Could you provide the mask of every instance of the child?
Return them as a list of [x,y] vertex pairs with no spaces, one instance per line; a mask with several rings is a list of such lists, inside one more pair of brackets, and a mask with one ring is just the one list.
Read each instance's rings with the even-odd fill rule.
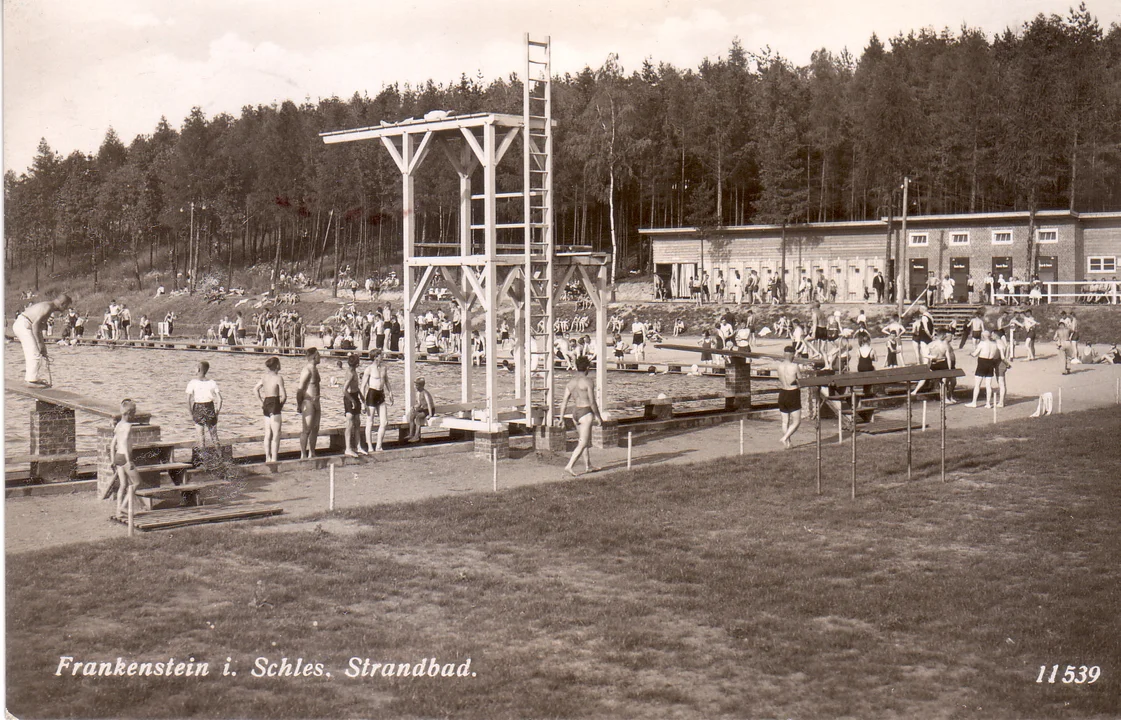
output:
[[417,404],[409,411],[408,420],[410,433],[406,441],[415,442],[421,440],[421,428],[425,425],[427,418],[435,415],[435,406],[433,397],[430,392],[425,389],[425,381],[422,377],[415,380],[417,395]]
[[262,411],[265,418],[264,425],[264,440],[265,462],[277,462],[279,449],[282,421],[282,408],[287,398],[283,378],[279,375],[280,363],[279,358],[274,356],[267,359],[265,364],[268,371],[257,384],[254,389],[262,403]]
[[135,403],[130,399],[124,399],[121,403],[121,415],[117,419],[110,445],[109,451],[118,484],[118,490],[116,500],[116,517],[126,518],[128,507],[140,482],[140,475],[133,461],[131,429],[136,409]]

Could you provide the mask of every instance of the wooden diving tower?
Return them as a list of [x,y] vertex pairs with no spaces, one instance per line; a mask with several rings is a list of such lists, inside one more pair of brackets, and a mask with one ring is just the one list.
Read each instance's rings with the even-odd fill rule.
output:
[[[597,401],[604,407],[606,372],[606,323],[609,271],[606,255],[587,252],[558,252],[554,234],[554,156],[550,41],[532,41],[527,33],[523,115],[488,113],[454,115],[440,111],[430,112],[423,118],[371,127],[320,133],[325,144],[380,140],[401,172],[405,327],[405,381],[407,397],[413,402],[416,352],[414,312],[432,282],[441,281],[458,304],[463,320],[461,334],[461,403],[473,403],[472,309],[482,310],[486,399],[459,428],[488,433],[500,432],[509,421],[532,426],[552,426],[558,401],[553,370],[555,307],[569,281],[580,280],[596,309]],[[459,229],[457,242],[416,242],[414,179],[419,167],[437,147],[459,178]],[[499,311],[508,303],[513,308],[517,407],[500,408],[497,388]],[[520,137],[523,163],[520,186],[499,188],[499,165]],[[474,191],[481,167],[481,192]]]

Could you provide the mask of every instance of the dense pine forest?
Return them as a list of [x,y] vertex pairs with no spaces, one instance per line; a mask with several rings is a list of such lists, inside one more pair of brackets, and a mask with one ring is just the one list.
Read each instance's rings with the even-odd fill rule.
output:
[[[555,78],[557,242],[618,251],[620,271],[645,268],[649,258],[638,239],[638,227],[821,222],[878,218],[901,213],[901,178],[910,176],[910,214],[1050,209],[1121,210],[1121,25],[1102,27],[1083,5],[1065,17],[1043,15],[991,38],[976,29],[914,31],[885,43],[873,35],[859,57],[821,49],[801,68],[768,49],[750,53],[736,41],[724,54],[687,70],[651,59],[628,72],[611,56],[599,67]],[[400,174],[379,142],[324,145],[317,133],[422,117],[428,110],[522,113],[522,83],[515,74],[493,81],[465,76],[453,83],[385,87],[376,95],[242,108],[239,117],[193,110],[177,127],[164,119],[153,130],[126,143],[110,128],[97,152],[59,156],[44,137],[27,172],[5,174],[5,268],[38,285],[39,275],[78,274],[105,282],[106,268],[127,266],[138,288],[153,269],[172,276],[190,266],[221,276],[236,266],[296,267],[325,282],[334,271],[322,261],[338,240],[343,260],[359,277],[386,271],[400,256]],[[434,154],[418,179],[418,239],[433,242],[454,239],[457,229],[457,176]],[[506,161],[509,177],[520,177],[520,151]]]

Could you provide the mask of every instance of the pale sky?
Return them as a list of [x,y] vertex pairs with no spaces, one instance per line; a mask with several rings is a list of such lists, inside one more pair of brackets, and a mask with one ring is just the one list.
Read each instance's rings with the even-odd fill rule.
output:
[[[847,47],[857,57],[874,31],[883,40],[924,27],[957,30],[964,24],[994,34],[1009,26],[1017,28],[1040,12],[1065,14],[1078,0],[704,0],[395,0],[3,0],[3,167],[21,172],[29,165],[41,136],[58,152],[95,152],[111,125],[127,145],[137,134],[150,133],[161,115],[177,128],[195,104],[202,107],[208,118],[225,111],[237,117],[242,106],[337,96],[348,99],[356,90],[374,96],[387,82],[452,82],[463,72],[487,80],[521,71],[524,64],[523,32],[552,37],[554,73],[600,66],[610,52],[618,53],[625,72],[638,68],[645,57],[693,68],[705,57],[723,56],[736,36],[748,52],[768,46],[800,66],[807,63],[813,50],[824,47],[836,53]],[[1088,7],[1104,28],[1121,18],[1121,0],[1089,0]]]

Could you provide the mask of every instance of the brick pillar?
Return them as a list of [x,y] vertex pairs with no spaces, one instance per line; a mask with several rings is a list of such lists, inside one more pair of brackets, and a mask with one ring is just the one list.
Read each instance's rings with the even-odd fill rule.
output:
[[[74,409],[38,400],[30,414],[30,454],[35,455],[49,455],[72,454],[76,453],[76,427]],[[63,461],[32,463],[32,474],[40,478],[45,482],[61,482],[70,480],[76,470],[76,459]]]
[[618,421],[614,420],[604,420],[601,424],[592,426],[592,446],[600,449],[617,447],[619,443],[619,436]]
[[498,459],[509,458],[509,429],[503,426],[498,432],[475,431],[474,436],[474,456],[481,459],[490,460],[492,456],[492,451],[497,450]]
[[543,425],[535,428],[535,448],[538,452],[557,453],[564,453],[567,449],[567,431],[565,427],[560,427],[553,425]]
[[751,408],[751,365],[745,358],[730,356],[725,371],[725,381],[726,409],[730,411],[741,410],[747,410]]
[[[104,426],[97,428],[97,469],[98,495],[102,500],[108,496],[115,480],[115,472],[109,452],[114,427],[111,421],[107,421]],[[156,443],[161,441],[160,427],[155,425],[138,424],[133,426],[131,434],[134,445]],[[156,486],[155,482],[144,486]]]

